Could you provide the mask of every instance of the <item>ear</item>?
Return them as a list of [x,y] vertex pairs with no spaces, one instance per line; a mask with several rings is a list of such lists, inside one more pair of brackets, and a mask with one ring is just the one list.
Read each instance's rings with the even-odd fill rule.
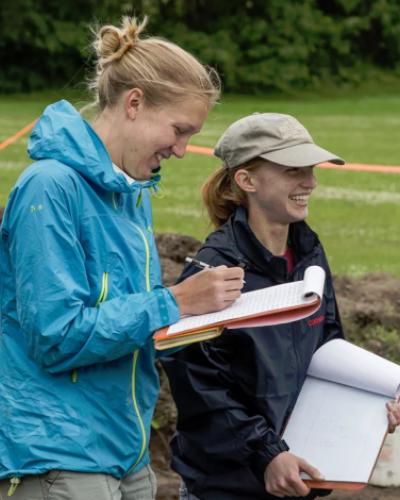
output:
[[254,177],[251,171],[249,171],[245,169],[240,169],[235,172],[234,177],[235,181],[239,187],[239,188],[248,193],[256,192],[256,186]]
[[124,100],[124,104],[125,110],[127,115],[130,120],[134,120],[135,119],[140,108],[144,106],[144,95],[142,90],[138,88],[133,88],[126,93]]

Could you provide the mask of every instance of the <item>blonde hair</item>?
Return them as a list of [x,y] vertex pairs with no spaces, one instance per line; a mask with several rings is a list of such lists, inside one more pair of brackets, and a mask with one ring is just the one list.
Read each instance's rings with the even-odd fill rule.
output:
[[218,99],[220,94],[220,80],[215,70],[205,67],[193,56],[175,44],[158,37],[140,38],[149,18],[145,17],[140,24],[136,17],[123,17],[121,27],[110,25],[103,26],[97,32],[93,46],[97,56],[96,75],[89,83],[89,87],[95,94],[95,98],[101,111],[107,106],[114,106],[123,92],[133,88],[138,88],[142,90],[147,105],[154,106],[195,97],[202,99],[207,103],[208,107],[212,107]]
[[266,161],[260,158],[255,158],[242,165],[232,168],[222,166],[209,177],[202,186],[202,197],[212,224],[217,228],[224,224],[234,212],[238,206],[243,206],[248,209],[248,200],[247,195],[237,184],[234,176],[238,170],[242,169],[253,171],[260,167]]

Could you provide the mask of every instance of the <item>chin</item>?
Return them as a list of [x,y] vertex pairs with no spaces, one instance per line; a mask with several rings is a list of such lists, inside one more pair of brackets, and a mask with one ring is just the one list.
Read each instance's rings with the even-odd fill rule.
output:
[[288,219],[290,219],[290,223],[299,222],[305,220],[308,215],[308,210],[302,213],[290,214],[289,215]]
[[136,179],[135,180],[141,181],[145,181],[150,180],[153,174],[153,173],[152,169],[147,169],[144,171],[142,171],[136,174],[136,176],[132,176]]
[[306,219],[308,215],[308,212],[304,213],[303,215],[296,217],[296,222],[298,222],[302,221]]

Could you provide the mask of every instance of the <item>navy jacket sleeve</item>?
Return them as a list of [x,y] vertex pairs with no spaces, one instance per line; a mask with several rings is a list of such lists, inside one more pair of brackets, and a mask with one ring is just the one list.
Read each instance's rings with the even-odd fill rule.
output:
[[[170,380],[171,390],[178,409],[178,428],[183,434],[187,425],[191,442],[195,441],[194,448],[203,450],[208,461],[215,459],[217,467],[220,461],[229,461],[229,457],[234,457],[235,462],[240,462],[264,471],[265,467],[277,454],[288,450],[288,446],[280,437],[262,415],[250,410],[248,405],[235,396],[234,387],[237,383],[230,364],[230,354],[219,348],[217,340],[211,343],[205,342],[193,345],[176,354],[162,358],[162,363]],[[204,249],[197,254],[198,259],[213,266],[228,264],[217,254]],[[182,281],[200,270],[189,263],[178,280]],[[225,335],[232,335],[234,332],[226,332]],[[201,415],[206,415],[206,419],[202,420]],[[202,430],[203,421],[206,426]],[[218,428],[218,433],[212,430]]]
[[[263,416],[252,411],[247,404],[235,396],[235,380],[230,372],[230,367],[224,353],[213,347],[212,353],[205,342],[193,346],[172,356],[164,357],[162,362],[170,380],[172,393],[178,409],[178,429],[181,434],[190,436],[188,440],[196,451],[188,450],[184,453],[191,456],[193,461],[199,460],[198,467],[202,468],[201,462],[206,459],[210,463],[215,462],[214,470],[220,464],[227,464],[230,460],[259,469],[263,472],[267,464],[278,454],[289,449],[287,445],[272,428]],[[197,358],[207,356],[208,362],[207,368],[197,362]]]

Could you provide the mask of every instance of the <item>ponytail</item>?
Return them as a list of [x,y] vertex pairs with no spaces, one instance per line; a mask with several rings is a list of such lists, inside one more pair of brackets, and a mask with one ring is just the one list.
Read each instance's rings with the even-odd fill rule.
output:
[[251,170],[260,166],[260,159],[256,158],[251,160],[243,165],[232,168],[222,166],[208,178],[202,187],[202,197],[212,224],[217,228],[224,224],[240,205],[248,209],[248,201],[246,193],[237,185],[234,176],[236,172],[241,169]]

